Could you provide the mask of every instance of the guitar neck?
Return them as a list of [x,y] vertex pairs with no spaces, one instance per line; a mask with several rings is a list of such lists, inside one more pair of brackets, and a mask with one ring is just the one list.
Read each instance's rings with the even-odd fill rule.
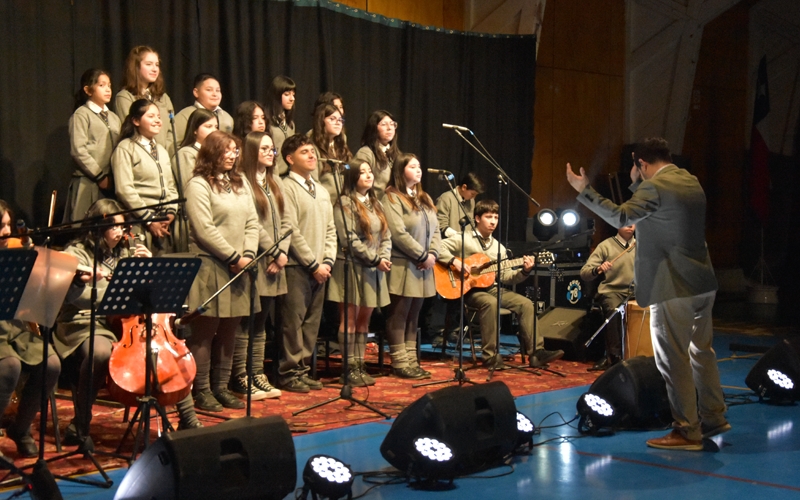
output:
[[[518,258],[516,259],[503,261],[500,266],[502,270],[519,266],[523,264],[523,258]],[[481,271],[480,274],[492,273],[497,271],[497,263],[495,262]]]

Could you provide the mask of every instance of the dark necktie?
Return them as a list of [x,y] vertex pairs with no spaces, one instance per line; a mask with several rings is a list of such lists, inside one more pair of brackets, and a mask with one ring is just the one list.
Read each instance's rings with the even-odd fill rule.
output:
[[109,125],[108,116],[108,112],[104,110],[103,110],[99,112],[99,116],[102,118],[106,125]]
[[158,162],[158,153],[156,141],[151,139],[149,144],[150,150],[150,154],[156,162],[157,160]]
[[231,187],[229,178],[228,173],[224,174],[221,180],[223,188],[229,193],[231,192]]
[[310,178],[306,180],[306,185],[308,186],[309,192],[310,193],[312,197],[316,197],[315,187],[313,182]]

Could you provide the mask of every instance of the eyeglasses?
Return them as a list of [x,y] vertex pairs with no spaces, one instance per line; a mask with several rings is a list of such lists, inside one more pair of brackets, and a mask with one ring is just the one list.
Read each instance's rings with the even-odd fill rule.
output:
[[388,128],[394,128],[394,129],[398,128],[398,124],[396,121],[392,121],[390,122],[382,122],[378,125]]
[[277,155],[277,149],[273,147],[260,147],[260,152],[265,155],[272,153],[273,155]]
[[345,119],[343,117],[339,118],[336,118],[332,116],[329,117],[325,119],[329,120],[332,123],[336,123],[343,124],[345,123]]
[[240,154],[240,150],[238,148],[234,150],[229,150],[225,152],[225,156],[231,156],[234,158],[238,158]]

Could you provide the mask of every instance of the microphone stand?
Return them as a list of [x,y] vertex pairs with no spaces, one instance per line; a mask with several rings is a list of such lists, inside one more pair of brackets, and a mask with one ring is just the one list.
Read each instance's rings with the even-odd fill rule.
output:
[[180,207],[180,215],[177,222],[179,236],[177,244],[179,252],[188,252],[188,215],[186,211],[182,176],[180,165],[180,161],[178,153],[178,147],[175,128],[174,115],[173,110],[169,110],[169,118],[171,125],[171,133],[173,141],[173,145],[175,152],[175,172],[177,175],[177,192],[180,199],[184,200],[179,203]]
[[[460,254],[462,267],[460,281],[460,311],[459,338],[457,344],[458,356],[458,365],[454,370],[454,374],[453,378],[443,380],[433,381],[412,385],[413,388],[422,387],[444,383],[455,382],[460,386],[466,383],[477,384],[467,377],[463,368],[463,342],[465,330],[465,309],[464,284],[465,274],[464,270],[465,262],[465,230],[467,223],[472,228],[473,234],[477,232],[472,220],[471,221],[462,203],[460,201],[458,204],[460,210],[463,215],[459,222],[461,227],[461,250]],[[450,188],[454,194],[457,194],[453,175],[450,173],[439,175],[447,181]],[[443,332],[443,343],[446,342],[448,332]]]
[[244,268],[249,271],[250,283],[250,313],[248,323],[248,346],[246,356],[246,370],[248,377],[247,385],[246,414],[247,418],[251,416],[253,373],[253,347],[255,336],[255,298],[257,294],[257,289],[256,285],[258,268],[256,263],[266,256],[274,251],[282,241],[286,239],[294,230],[288,230],[270,247],[260,254]]
[[605,319],[605,320],[584,345],[587,349],[600,333],[611,321],[618,313],[621,318],[620,322],[621,326],[622,355],[622,359],[626,359],[627,351],[626,343],[627,331],[625,318],[627,305],[634,291],[633,282],[632,280],[628,287],[628,291],[620,305],[615,308],[613,313]]
[[343,383],[339,396],[312,405],[292,413],[293,417],[307,411],[318,408],[342,399],[349,402],[351,407],[357,404],[389,420],[391,416],[377,409],[366,402],[355,398],[352,394],[352,388],[349,382],[350,366],[348,361],[349,327],[349,283],[351,279],[352,245],[349,244],[349,232],[347,224],[347,219],[341,199],[342,195],[340,173],[339,162],[327,160],[333,165],[332,174],[334,178],[341,214],[344,226],[344,232],[347,243],[344,262],[344,305],[343,309],[344,323],[344,342],[340,348],[342,355],[342,365]]
[[[531,368],[519,365],[507,364],[502,361],[502,357],[500,353],[501,305],[502,297],[502,268],[501,266],[502,260],[500,237],[496,238],[498,246],[497,253],[497,269],[495,279],[497,296],[496,325],[496,351],[497,360],[500,360],[500,366],[541,376],[539,371]],[[502,206],[502,193],[504,185],[509,185],[501,174],[497,175],[498,183],[498,206]],[[491,363],[486,381],[490,382],[498,365],[497,363]],[[536,322],[535,309],[534,307],[534,328]],[[535,337],[534,339],[534,350],[535,348]]]

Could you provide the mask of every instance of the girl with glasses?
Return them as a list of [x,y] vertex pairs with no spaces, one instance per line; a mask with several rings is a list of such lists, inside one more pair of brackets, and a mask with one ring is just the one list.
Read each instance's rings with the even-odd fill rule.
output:
[[[275,174],[276,152],[272,139],[267,132],[251,132],[246,137],[238,170],[251,186],[254,205],[258,214],[260,228],[259,253],[272,247],[277,240],[291,228],[291,224],[284,210],[283,181]],[[287,289],[284,267],[287,262],[291,237],[283,240],[271,255],[264,257],[259,263],[257,286],[260,299],[261,311],[255,316],[255,335],[253,347],[252,399],[263,399],[280,397],[281,391],[272,386],[264,373],[266,334],[266,325],[268,321],[274,334],[277,323],[273,313],[277,296],[285,294]],[[248,377],[246,370],[246,358],[249,339],[248,318],[243,318],[236,335],[231,383],[231,390],[240,398],[246,398]]]
[[[343,165],[347,163],[352,159],[352,155],[346,143],[344,132],[344,119],[338,108],[332,104],[324,104],[317,107],[314,113],[312,134],[311,139],[317,154],[317,169],[313,175],[328,191],[331,200],[337,200],[338,196],[336,184],[333,173],[342,169]],[[339,179],[339,186],[341,187],[342,175]]]
[[[259,238],[258,218],[249,187],[235,167],[238,160],[239,139],[229,133],[215,131],[208,136],[198,154],[193,176],[186,185],[186,207],[190,225],[190,251],[198,255],[202,263],[189,295],[190,310],[194,310],[248,264],[256,255]],[[241,409],[245,406],[228,388],[231,372],[236,329],[243,317],[250,315],[250,284],[247,277],[241,277],[209,304],[207,312],[191,322],[191,335],[186,341],[197,362],[197,373],[193,387],[196,408],[219,413],[224,408]],[[256,313],[260,307],[256,301]]]
[[383,198],[384,191],[390,180],[393,163],[401,153],[398,147],[396,134],[398,126],[397,121],[387,110],[376,110],[369,116],[361,140],[361,148],[356,152],[355,163],[364,162],[369,164],[375,176],[374,187],[375,192],[379,199]]

